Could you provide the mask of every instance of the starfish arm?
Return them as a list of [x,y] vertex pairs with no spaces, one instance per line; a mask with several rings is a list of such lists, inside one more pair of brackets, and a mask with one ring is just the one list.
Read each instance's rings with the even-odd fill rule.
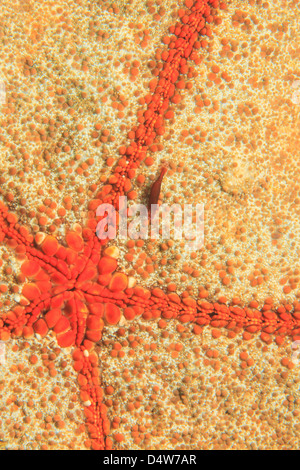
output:
[[65,277],[66,281],[72,280],[72,276],[65,261],[58,259],[53,256],[49,256],[45,254],[33,247],[29,246],[25,248],[26,254],[28,259],[37,260],[41,267],[42,267],[46,270],[51,273],[59,273]]
[[165,132],[165,121],[173,116],[167,113],[171,102],[176,102],[176,87],[181,88],[180,79],[188,71],[187,62],[189,58],[198,61],[195,45],[201,35],[211,36],[211,31],[209,25],[213,20],[212,9],[217,8],[219,4],[218,0],[203,0],[190,5],[191,9],[181,16],[181,23],[170,27],[170,32],[174,35],[174,39],[163,52],[161,59],[161,69],[158,77],[153,79],[149,84],[151,93],[145,99],[147,106],[136,130],[130,133],[130,144],[119,149],[121,156],[108,182],[89,204],[90,215],[89,226],[92,230],[96,230],[97,223],[105,216],[99,217],[96,221],[95,211],[100,204],[111,204],[115,209],[119,209],[119,197],[127,193],[130,197],[130,191],[132,187],[131,180],[135,175],[136,170],[144,159],[149,148],[157,136],[162,136]]
[[37,261],[39,265],[49,272],[53,273],[55,272],[64,275],[67,280],[71,280],[71,275],[67,265],[64,260],[58,258],[53,256],[59,250],[59,244],[53,237],[42,234],[36,237],[40,245],[40,249],[36,249],[33,245],[33,236],[29,234],[26,228],[17,224],[17,217],[12,213],[8,212],[8,208],[0,201],[0,241],[3,241],[5,237],[8,242],[7,244],[14,248],[18,247],[18,253],[21,254],[26,255],[28,259]]
[[80,397],[84,407],[84,411],[86,418],[86,423],[91,442],[92,449],[97,450],[111,449],[111,442],[109,438],[107,438],[110,430],[110,425],[107,416],[106,407],[103,403],[103,393],[99,376],[98,361],[97,355],[93,352],[89,352],[82,346],[74,351],[73,355],[74,363],[74,368],[78,373],[78,381],[80,388]]
[[35,332],[41,336],[45,336],[48,331],[47,323],[43,320],[37,323],[43,311],[49,308],[51,296],[50,293],[43,295],[40,299],[32,301],[28,306],[16,306],[10,311],[1,315],[0,318],[0,337],[6,336],[10,337],[11,333],[15,336],[23,336],[27,338],[33,335]]

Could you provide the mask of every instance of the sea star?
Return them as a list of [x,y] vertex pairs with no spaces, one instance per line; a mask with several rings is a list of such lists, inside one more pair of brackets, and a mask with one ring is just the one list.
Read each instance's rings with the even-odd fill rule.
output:
[[106,409],[102,402],[103,393],[97,367],[97,357],[93,350],[94,344],[100,341],[105,324],[112,325],[118,324],[122,315],[129,321],[140,315],[145,319],[177,319],[184,323],[194,322],[198,329],[208,324],[214,327],[243,328],[252,333],[261,331],[261,339],[270,343],[272,332],[278,334],[278,343],[283,334],[292,334],[296,340],[300,332],[300,315],[299,308],[279,307],[275,312],[267,302],[260,311],[255,301],[245,308],[196,300],[190,297],[180,297],[175,293],[166,294],[163,290],[154,287],[151,291],[135,285],[134,280],[123,273],[117,271],[118,248],[112,246],[105,248],[95,233],[98,220],[95,215],[96,208],[102,203],[109,203],[118,209],[118,197],[124,194],[133,199],[130,180],[134,177],[135,171],[155,137],[164,133],[164,119],[168,118],[168,105],[175,93],[175,84],[179,83],[186,70],[187,58],[195,57],[193,49],[199,34],[210,36],[209,27],[205,24],[213,21],[218,1],[199,1],[186,0],[187,11],[180,10],[181,24],[170,28],[170,32],[175,36],[162,56],[165,65],[159,76],[150,86],[152,93],[147,99],[148,106],[129,146],[121,149],[122,156],[108,183],[89,204],[89,220],[85,229],[78,224],[66,236],[66,247],[59,244],[54,237],[40,233],[33,238],[24,227],[20,227],[15,216],[1,202],[0,209],[0,239],[15,249],[19,259],[23,261],[21,270],[24,276],[31,281],[23,287],[21,304],[0,317],[0,340],[8,340],[11,335],[28,338],[35,333],[43,338],[51,328],[56,334],[59,347],[77,346],[73,356],[75,369],[79,374],[78,380],[87,419],[87,423],[93,449],[109,449],[112,445],[109,435],[109,424],[106,414]]

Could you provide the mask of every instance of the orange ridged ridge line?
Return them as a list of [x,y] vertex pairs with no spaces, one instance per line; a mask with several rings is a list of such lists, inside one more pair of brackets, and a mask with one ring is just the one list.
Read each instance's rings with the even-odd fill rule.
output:
[[11,337],[30,337],[35,334],[39,337],[45,337],[49,330],[54,330],[59,347],[75,347],[73,354],[74,368],[78,373],[81,400],[85,408],[86,422],[92,449],[111,449],[110,428],[105,406],[102,401],[103,393],[99,376],[98,357],[93,350],[95,343],[101,341],[104,326],[118,324],[122,314],[128,321],[140,317],[147,320],[161,318],[166,320],[177,319],[183,323],[194,322],[196,331],[200,332],[203,326],[224,327],[235,330],[243,328],[250,333],[261,332],[262,341],[271,342],[271,334],[276,333],[278,338],[288,334],[300,340],[300,304],[280,306],[276,309],[268,302],[258,311],[258,303],[254,301],[244,308],[219,302],[213,303],[165,292],[155,287],[150,290],[134,285],[133,280],[124,273],[117,272],[118,249],[114,247],[105,247],[95,234],[96,223],[95,210],[101,202],[108,202],[118,209],[118,196],[130,191],[132,179],[139,164],[145,158],[146,152],[156,136],[164,134],[164,120],[170,101],[174,95],[176,83],[184,72],[187,59],[193,57],[193,47],[199,35],[210,35],[208,24],[214,20],[214,11],[219,5],[218,0],[185,0],[186,10],[180,10],[181,22],[170,27],[171,39],[168,48],[162,54],[164,65],[157,80],[149,85],[152,93],[145,98],[148,106],[129,146],[120,150],[121,157],[108,183],[89,204],[90,214],[88,226],[80,231],[69,231],[66,235],[66,243],[62,245],[52,236],[41,233],[32,236],[25,227],[20,226],[16,216],[8,211],[6,206],[0,201],[0,240],[17,250],[18,258],[23,260],[21,270],[27,281],[23,288],[19,305],[0,315],[0,340],[7,341]]
[[147,151],[157,136],[162,136],[165,131],[164,122],[168,117],[170,103],[176,103],[176,87],[180,82],[181,77],[187,72],[186,67],[188,58],[197,59],[197,55],[194,47],[201,35],[211,36],[211,31],[208,24],[213,22],[216,9],[219,5],[219,0],[200,0],[196,1],[186,0],[185,4],[188,10],[179,9],[180,21],[168,28],[171,35],[169,45],[161,54],[163,66],[157,78],[151,80],[149,86],[151,92],[145,98],[147,108],[138,120],[139,124],[135,131],[130,132],[135,136],[127,147],[123,146],[118,150],[121,156],[108,182],[90,203],[90,219],[88,225],[91,229],[96,230],[97,222],[94,211],[102,203],[112,204],[117,209],[119,197],[129,192],[132,186],[131,181],[135,175],[136,169],[145,158]]

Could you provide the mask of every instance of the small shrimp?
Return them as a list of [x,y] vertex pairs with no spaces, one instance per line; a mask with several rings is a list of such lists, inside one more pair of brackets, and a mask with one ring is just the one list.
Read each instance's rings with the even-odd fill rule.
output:
[[156,181],[152,184],[149,197],[148,204],[149,217],[151,217],[151,205],[153,204],[157,204],[159,198],[162,181],[163,178],[167,171],[167,167],[162,167],[160,174]]

